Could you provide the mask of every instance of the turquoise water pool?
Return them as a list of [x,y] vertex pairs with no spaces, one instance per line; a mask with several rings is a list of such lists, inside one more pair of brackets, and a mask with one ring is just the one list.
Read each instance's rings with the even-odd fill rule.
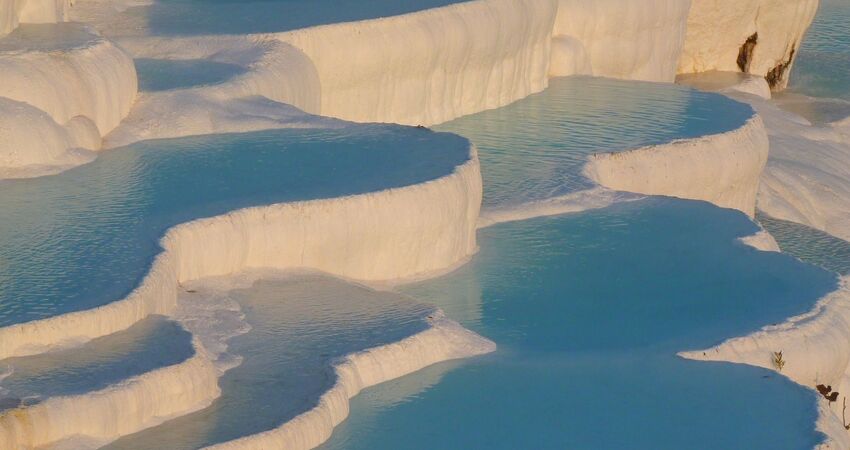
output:
[[821,438],[812,426],[816,417],[815,394],[772,372],[739,365],[686,361],[675,356],[677,351],[702,348],[808,310],[818,298],[836,287],[836,276],[781,254],[757,251],[735,241],[757,229],[744,215],[703,203],[661,198],[651,198],[578,214],[501,224],[480,231],[481,251],[470,264],[445,277],[404,288],[404,292],[445,309],[450,316],[462,318],[463,324],[498,343],[497,353],[466,362],[439,366],[369,390],[352,401],[352,417],[338,429],[323,449],[587,448],[788,449],[812,448]]
[[484,208],[505,207],[558,196],[592,187],[593,183],[582,175],[581,171],[589,154],[620,151],[682,139],[726,132],[740,127],[754,114],[751,107],[718,94],[703,92],[677,85],[584,77],[564,77],[551,80],[546,90],[502,108],[481,112],[439,125],[434,129],[460,134],[470,139],[479,148],[484,186]]
[[469,158],[467,140],[454,135],[392,125],[353,125],[335,129],[294,129],[152,141],[147,141],[101,154],[95,162],[53,176],[34,179],[0,181],[0,210],[4,211],[0,231],[0,327],[86,309],[122,299],[139,284],[159,250],[158,241],[169,227],[198,218],[213,216],[244,207],[296,200],[329,198],[415,184],[446,175]]

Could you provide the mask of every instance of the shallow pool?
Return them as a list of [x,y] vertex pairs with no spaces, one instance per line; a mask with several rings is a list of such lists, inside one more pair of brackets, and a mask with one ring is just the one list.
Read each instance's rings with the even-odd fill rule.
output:
[[335,197],[421,183],[450,173],[456,166],[468,160],[468,141],[458,136],[409,127],[386,125],[351,125],[336,129],[292,129],[228,135],[217,135],[143,142],[103,153],[95,162],[53,176],[34,179],[0,181],[0,294],[0,327],[90,308],[123,298],[139,284],[159,250],[158,241],[169,227],[198,218],[222,214],[239,208],[289,201]]
[[196,35],[261,33],[285,31],[314,26],[392,16],[458,3],[463,0],[247,0],[160,0],[152,5],[139,7],[134,13],[146,16],[152,33],[163,35]]
[[159,91],[217,84],[224,82],[236,76],[248,72],[244,67],[234,64],[225,63],[202,59],[180,60],[139,58],[134,60],[137,73],[140,91]]
[[[182,450],[195,449],[272,429],[315,406],[319,397],[335,383],[336,376],[331,367],[336,359],[351,353],[400,340],[427,328],[425,317],[434,312],[434,308],[398,294],[375,291],[326,276],[312,274],[279,278],[267,278],[226,295],[241,306],[251,330],[229,341],[229,351],[244,357],[241,365],[227,372],[219,381],[223,394],[210,407],[121,439],[106,447],[110,449],[157,449]],[[207,295],[201,287],[198,293],[186,295]]]
[[372,389],[355,398],[350,419],[338,428],[323,449],[587,448],[788,449],[812,448],[821,438],[814,430],[815,394],[770,371],[740,365],[686,361],[675,356],[677,351],[702,348],[808,310],[819,297],[837,287],[834,275],[781,254],[756,251],[735,240],[757,229],[743,214],[697,202],[660,198],[650,198],[583,213],[497,225],[480,231],[481,251],[470,264],[447,276],[404,288],[404,292],[444,308],[449,315],[500,345],[496,353],[466,362],[438,366]]
[[730,131],[743,125],[753,114],[751,107],[718,94],[703,92],[677,85],[584,77],[564,77],[551,80],[546,90],[504,107],[471,115],[437,126],[437,130],[454,132],[470,139],[479,148],[484,186],[484,208],[507,207],[558,196],[592,187],[593,183],[581,174],[589,154],[620,151],[682,139]]
[[0,363],[0,370],[9,374],[0,380],[0,411],[12,407],[37,403],[51,397],[77,395],[99,390],[141,374],[160,368],[180,363],[194,355],[192,336],[179,325],[160,316],[151,316],[126,330],[93,340],[79,347],[31,356],[6,359]]

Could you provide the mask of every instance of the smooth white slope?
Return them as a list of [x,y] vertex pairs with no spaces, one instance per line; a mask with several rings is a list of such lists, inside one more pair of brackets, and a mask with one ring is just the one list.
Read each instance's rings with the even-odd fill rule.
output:
[[19,24],[26,23],[57,23],[66,21],[70,4],[70,0],[0,0],[0,37],[14,30]]
[[[838,122],[814,125],[803,117],[780,108],[777,103],[763,99],[764,86],[759,78],[728,72],[709,72],[704,74],[679,76],[679,82],[708,90],[718,90],[735,99],[750,104],[762,118],[769,138],[770,154],[764,171],[761,177],[757,200],[758,209],[775,218],[800,223],[826,232],[845,240],[850,240],[850,117]],[[813,104],[816,100],[797,95],[793,102],[795,108],[804,110],[807,102]]]
[[0,178],[9,178],[21,176],[29,176],[48,173],[88,162],[94,158],[94,154],[90,150],[97,150],[100,145],[100,136],[91,122],[80,118],[69,121],[66,126],[59,125],[46,113],[28,104],[0,97]]
[[0,150],[0,178],[30,177],[54,173],[89,161],[94,157],[89,151],[100,150],[102,135],[116,127],[129,111],[135,97],[137,86],[134,62],[120,49],[88,28],[78,24],[49,24],[45,25],[23,25],[7,36],[0,38]]
[[804,224],[826,232],[850,242],[850,129],[845,129],[840,123],[818,127],[809,125],[793,115],[766,103],[753,103],[764,117],[770,137],[770,157],[762,179],[758,205],[759,209],[776,218]]
[[770,157],[762,177],[758,200],[758,209],[773,217],[795,222],[819,229],[842,239],[850,241],[850,121],[814,126],[800,116],[779,109],[775,104],[749,96],[738,96],[743,100],[748,100],[764,119],[770,140]]

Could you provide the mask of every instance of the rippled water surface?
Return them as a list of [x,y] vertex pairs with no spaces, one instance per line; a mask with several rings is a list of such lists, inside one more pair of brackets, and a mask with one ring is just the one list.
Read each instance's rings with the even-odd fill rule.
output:
[[467,141],[457,136],[408,127],[384,125],[352,125],[337,129],[293,129],[229,135],[220,135],[144,142],[104,153],[93,163],[53,176],[34,179],[0,181],[0,299],[0,326],[86,309],[124,298],[142,279],[159,249],[157,241],[169,227],[195,219],[221,214],[244,207],[287,201],[335,197],[415,184],[443,176],[468,159]]
[[441,307],[499,345],[496,353],[464,362],[438,366],[366,391],[354,400],[351,418],[337,429],[323,450],[471,448],[598,449],[793,449],[812,448],[821,438],[814,430],[815,394],[770,371],[740,365],[686,361],[675,356],[677,351],[702,348],[808,310],[818,298],[837,287],[834,275],[781,254],[756,251],[735,240],[757,229],[744,215],[703,203],[659,198],[650,198],[583,213],[497,225],[480,231],[481,251],[470,264],[447,276],[404,288],[405,292]]
[[468,116],[437,126],[437,130],[454,132],[469,138],[479,149],[485,189],[484,207],[502,207],[553,197],[588,188],[593,185],[581,172],[589,154],[621,151],[644,146],[667,143],[673,140],[726,132],[740,127],[753,113],[750,107],[721,95],[703,92],[672,84],[637,82],[585,77],[565,77],[551,80],[549,89],[504,107]]
[[789,86],[793,91],[817,97],[829,97],[850,100],[850,3],[846,0],[821,0],[818,13],[812,25],[808,31],[799,50],[799,55],[792,70]]
[[[397,341],[425,329],[425,317],[435,309],[398,294],[375,291],[321,275],[259,280],[251,287],[237,290],[227,295],[240,304],[252,329],[230,341],[230,351],[243,357],[242,364],[226,373],[220,381],[223,395],[208,408],[124,438],[105,448],[112,449],[162,449],[177,450],[194,449],[271,429],[312,408],[320,396],[336,382],[336,376],[331,367],[335,359],[350,353]],[[199,293],[190,295],[205,295],[202,288]]]
[[797,223],[776,219],[762,214],[758,218],[759,223],[775,238],[782,251],[809,263],[813,264],[842,275],[850,275],[850,243],[824,232]]

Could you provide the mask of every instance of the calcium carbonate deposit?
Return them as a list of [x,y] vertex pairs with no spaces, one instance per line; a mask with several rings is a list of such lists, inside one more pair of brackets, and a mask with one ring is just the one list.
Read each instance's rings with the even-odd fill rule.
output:
[[850,356],[847,270],[850,266],[850,116],[846,73],[850,10],[841,0],[439,0],[358,2],[354,0],[0,0],[0,449],[291,449],[506,448],[850,448],[844,406]]

